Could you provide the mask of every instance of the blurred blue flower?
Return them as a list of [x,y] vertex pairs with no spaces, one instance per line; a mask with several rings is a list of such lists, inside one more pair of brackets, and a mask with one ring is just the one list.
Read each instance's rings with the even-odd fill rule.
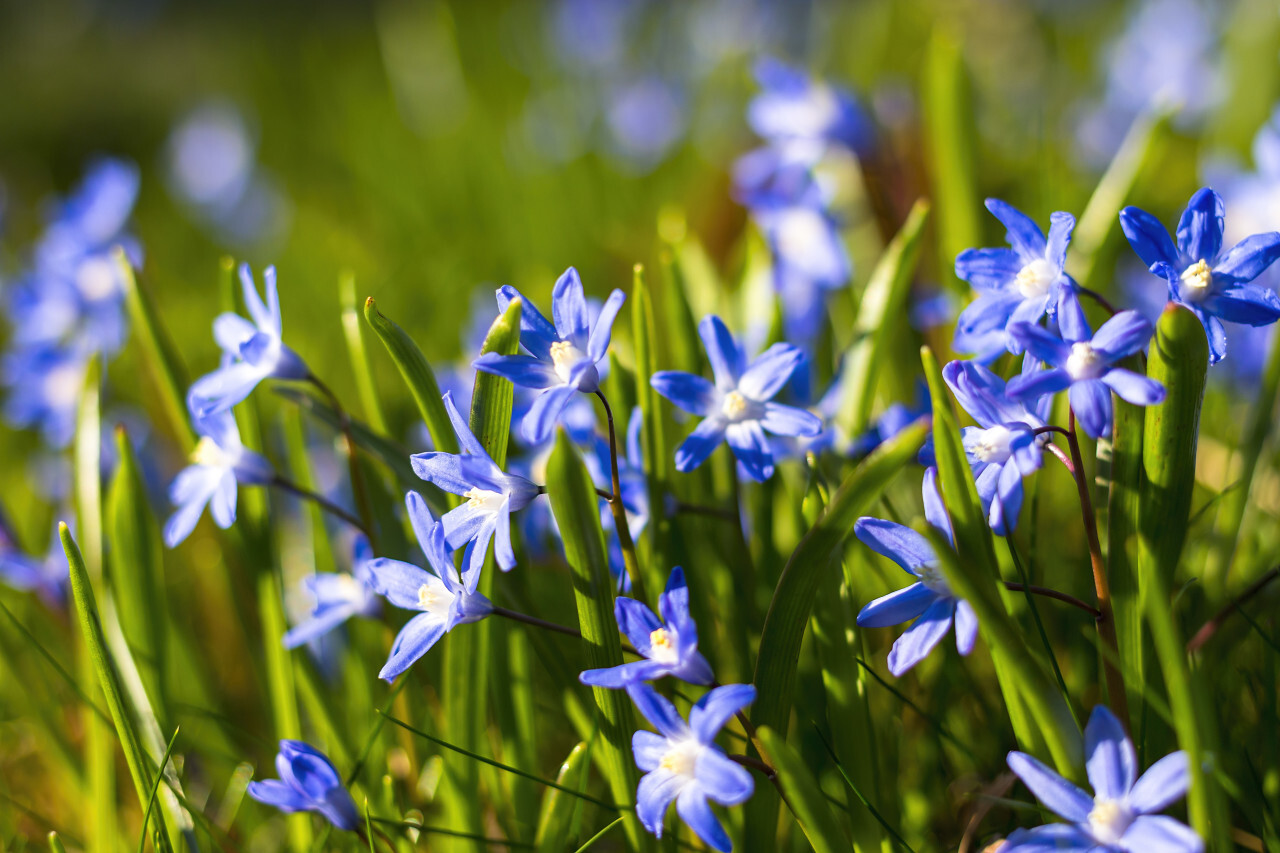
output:
[[164,539],[169,548],[175,547],[189,536],[207,504],[216,524],[223,529],[229,528],[236,518],[237,485],[265,485],[271,483],[275,475],[270,463],[262,456],[242,445],[234,417],[226,411],[194,419],[193,425],[200,439],[191,456],[191,464],[178,473],[169,488],[169,499],[177,507],[165,524]]
[[713,675],[710,665],[698,649],[697,629],[689,611],[689,595],[682,567],[675,567],[659,600],[660,620],[644,603],[621,596],[615,602],[615,616],[620,630],[645,659],[623,664],[609,669],[586,670],[579,675],[583,684],[621,689],[633,683],[656,680],[668,675],[693,684],[712,684]]
[[1159,382],[1129,370],[1114,366],[1116,362],[1143,350],[1153,333],[1152,323],[1136,311],[1120,311],[1093,333],[1077,303],[1074,308],[1060,313],[1061,338],[1043,327],[1024,322],[1012,324],[1010,332],[1030,354],[1051,368],[1023,374],[1010,380],[1007,387],[1008,396],[1028,402],[1068,389],[1071,407],[1086,433],[1094,438],[1110,436],[1112,421],[1112,391],[1133,405],[1146,406],[1164,402],[1166,391]]
[[311,374],[299,356],[284,344],[275,267],[271,266],[264,271],[266,303],[260,298],[248,264],[242,264],[239,269],[245,304],[253,322],[229,312],[218,315],[213,324],[214,337],[223,352],[222,364],[219,369],[196,380],[188,394],[188,404],[194,416],[200,416],[228,410],[246,398],[259,383],[269,377],[288,380],[305,380]]
[[[1036,472],[1042,464],[1042,441],[1033,431],[1043,425],[1053,398],[1041,398],[1036,412],[1029,411],[1024,402],[1010,398],[1005,381],[980,364],[972,361],[952,361],[943,368],[943,376],[963,408],[980,426],[962,429],[963,444],[989,524],[996,535],[1007,536],[1014,530],[1023,499],[1022,478]],[[1024,359],[1029,365],[1034,360]]]
[[464,568],[464,576],[477,578],[492,538],[496,562],[505,571],[515,567],[515,558],[510,536],[510,514],[524,508],[539,495],[539,487],[522,477],[506,473],[499,468],[469,428],[454,404],[450,393],[446,392],[443,399],[462,451],[459,455],[436,451],[412,455],[411,462],[415,474],[447,492],[467,498],[467,502],[447,512],[442,519],[443,530],[451,548],[456,549],[474,540]]
[[732,844],[719,821],[711,811],[708,800],[727,806],[739,805],[749,799],[754,791],[754,781],[748,771],[728,758],[714,742],[715,737],[728,720],[754,700],[756,693],[754,686],[739,684],[721,686],[709,692],[692,707],[687,724],[673,705],[644,682],[627,686],[628,693],[646,719],[658,730],[657,734],[642,730],[634,733],[632,745],[636,764],[645,774],[640,781],[636,796],[636,813],[644,827],[660,839],[666,811],[674,800],[680,818],[709,846],[723,853],[732,850]]
[[1227,343],[1222,320],[1254,326],[1270,325],[1280,318],[1280,298],[1270,289],[1250,283],[1280,257],[1280,234],[1275,231],[1249,236],[1223,254],[1224,203],[1219,195],[1209,188],[1202,188],[1192,197],[1179,222],[1176,245],[1162,224],[1154,216],[1136,207],[1126,207],[1120,214],[1121,227],[1134,250],[1153,273],[1167,279],[1170,299],[1189,308],[1204,325],[1209,341],[1211,363],[1217,363],[1225,356]]
[[781,299],[785,335],[789,340],[810,346],[825,324],[826,292],[848,285],[852,272],[852,265],[836,221],[823,207],[801,202],[752,208],[753,216],[761,228],[772,253],[774,286]]
[[[566,405],[576,392],[595,393],[599,386],[599,372],[595,364],[604,358],[610,343],[612,325],[626,297],[621,290],[614,289],[593,325],[581,281],[576,270],[571,267],[557,281],[553,290],[554,327],[526,298],[521,316],[521,344],[530,355],[484,354],[473,363],[478,370],[506,377],[517,385],[543,390],[523,419],[523,431],[526,439],[535,445],[547,440]],[[513,287],[503,286],[497,293],[499,309],[505,311],[510,302],[522,296]]]
[[[836,421],[844,398],[841,370],[838,370],[817,402],[803,407],[821,420],[821,430],[815,437],[794,436],[770,436],[769,441],[775,460],[800,459],[810,452],[817,454],[830,450],[843,455],[849,454],[853,443],[849,440],[845,431]],[[795,393],[796,382],[792,382],[790,388]]]
[[902,430],[922,417],[932,414],[931,399],[926,388],[922,391],[918,388],[917,401],[909,405],[899,402],[891,403],[870,428],[851,442],[847,454],[854,458],[860,458],[869,453],[881,444],[899,434]]
[[[909,527],[886,520],[864,517],[855,522],[854,531],[859,540],[876,552],[892,560],[907,572],[920,579],[915,583],[863,606],[856,620],[859,627],[888,627],[916,618],[912,626],[896,640],[888,657],[888,669],[894,676],[901,676],[926,657],[955,623],[956,645],[961,655],[968,655],[974,647],[978,630],[977,617],[969,603],[955,596],[939,571],[937,555],[927,538]],[[926,470],[922,488],[925,516],[930,525],[943,533],[953,545],[954,537],[949,517],[938,490],[936,468]]]
[[1011,206],[997,199],[986,199],[986,208],[1008,228],[1006,239],[1012,248],[965,249],[955,260],[956,276],[969,282],[979,294],[958,317],[953,345],[956,351],[976,354],[982,361],[989,361],[1007,349],[1016,354],[1022,353],[1019,344],[1006,332],[1012,323],[1037,321],[1047,313],[1052,319],[1063,300],[1074,300],[1074,283],[1064,271],[1065,258],[1075,220],[1069,213],[1056,212],[1051,215],[1048,239],[1035,222]]
[[61,609],[65,605],[69,582],[69,570],[67,560],[56,527],[53,532],[49,548],[44,557],[35,557],[24,552],[19,546],[7,516],[0,511],[0,582],[16,590],[35,591],[49,607]]
[[363,535],[357,535],[354,545],[353,564],[351,573],[317,573],[306,578],[303,583],[315,602],[310,618],[296,626],[285,634],[282,641],[285,648],[291,649],[320,638],[354,616],[375,617],[380,610],[380,601],[372,586],[368,564],[374,557],[368,541]]
[[764,430],[783,436],[817,436],[822,428],[822,421],[809,411],[769,401],[781,390],[804,357],[798,347],[778,342],[748,364],[742,350],[719,317],[707,316],[699,325],[699,332],[715,375],[714,385],[703,377],[680,371],[660,371],[651,378],[652,387],[680,408],[704,419],[676,451],[677,470],[687,472],[701,465],[722,441],[727,441],[748,476],[761,483],[771,477],[774,469],[773,456]]
[[409,491],[405,497],[408,514],[416,536],[425,556],[429,571],[401,561],[377,557],[366,564],[371,586],[395,606],[404,609],[422,611],[407,622],[395,640],[389,657],[378,677],[391,682],[426,653],[444,634],[458,625],[479,621],[492,613],[492,605],[486,597],[474,590],[480,576],[475,571],[461,579],[454,565],[442,522],[435,520],[425,502],[417,492]]
[[73,437],[77,410],[85,379],[86,361],[82,353],[56,346],[33,346],[20,348],[5,354],[0,362],[0,380],[10,392],[4,402],[4,415],[7,422],[15,428],[38,428],[44,441],[52,447],[61,448],[67,446]]
[[360,824],[357,808],[341,777],[327,757],[309,744],[294,740],[281,740],[275,763],[279,780],[251,781],[246,791],[253,799],[287,813],[308,811],[320,814],[336,828],[351,831],[356,830]]
[[851,94],[812,77],[773,58],[764,58],[755,65],[755,77],[762,90],[748,106],[748,123],[758,135],[776,144],[789,145],[819,143],[840,145],[858,153],[865,153],[874,140],[874,130],[868,117]]
[[647,170],[661,162],[684,135],[686,123],[686,107],[684,94],[675,83],[654,75],[628,80],[614,90],[608,104],[606,118],[612,149],[633,167]]
[[1086,772],[1095,793],[1092,797],[1030,755],[1014,750],[1007,755],[1008,766],[1046,807],[1069,822],[1015,830],[1000,848],[1001,853],[1035,853],[1061,849],[1097,851],[1101,853],[1201,853],[1205,845],[1195,832],[1181,823],[1158,813],[1186,795],[1190,782],[1188,754],[1176,751],[1154,763],[1140,778],[1137,774],[1138,763],[1135,750],[1120,722],[1105,706],[1095,706],[1085,730]]

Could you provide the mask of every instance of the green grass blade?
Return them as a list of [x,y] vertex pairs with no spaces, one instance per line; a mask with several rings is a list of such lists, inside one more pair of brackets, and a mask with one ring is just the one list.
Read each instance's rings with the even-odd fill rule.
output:
[[[445,721],[449,737],[459,746],[475,751],[482,745],[488,723],[490,683],[507,684],[506,673],[493,671],[491,648],[495,634],[502,637],[492,620],[484,620],[450,636],[444,650],[445,695],[449,697]],[[470,410],[470,428],[499,467],[505,467],[513,404],[513,385],[509,380],[489,373],[477,372]],[[473,799],[480,786],[478,768],[474,762],[447,757],[446,766],[453,795],[446,801],[450,827],[482,836],[484,830],[483,813]],[[480,353],[494,352],[511,356],[518,351],[522,302],[516,298],[492,324]],[[491,595],[498,570],[491,555],[482,569],[478,589],[482,594]],[[454,845],[456,849],[479,849],[473,844],[460,841]]]
[[641,441],[644,470],[647,482],[650,518],[645,532],[649,550],[646,584],[651,590],[663,588],[665,574],[674,563],[668,555],[673,524],[665,509],[669,485],[668,436],[659,396],[649,382],[658,369],[657,356],[654,348],[658,340],[653,301],[642,267],[637,265],[634,271],[634,280],[630,302],[635,358],[635,391],[642,419]]
[[[966,249],[980,244],[981,228],[978,218],[981,212],[974,167],[975,130],[969,80],[960,41],[943,26],[936,26],[927,46],[924,74],[925,123],[931,182],[938,208],[938,249],[941,266],[949,271],[956,256]],[[943,278],[959,288],[964,284],[948,273]]]
[[457,441],[443,404],[437,380],[425,356],[403,329],[378,311],[374,299],[369,296],[364,305],[364,316],[386,348],[410,391],[438,451],[453,453],[458,451]]
[[850,435],[861,435],[868,426],[878,378],[888,362],[885,357],[891,337],[897,327],[893,320],[904,313],[930,210],[929,201],[921,199],[915,203],[904,223],[882,254],[863,292],[853,333],[853,342],[845,355],[841,379],[844,404],[839,419]]
[[784,738],[768,726],[757,728],[757,735],[764,751],[763,758],[776,770],[778,782],[786,802],[816,853],[844,853],[852,848],[845,837],[820,788],[801,756],[786,743]]
[[[581,456],[565,432],[559,429],[548,466],[548,492],[553,513],[561,531],[567,560],[571,570],[580,629],[587,648],[587,665],[591,668],[607,668],[620,665],[623,661],[619,636],[613,613],[614,583],[609,568],[595,489]],[[632,705],[624,692],[600,687],[591,688],[600,724],[600,741],[596,746],[608,770],[606,777],[615,803],[633,803],[639,775],[631,757],[630,740],[636,728]],[[623,823],[629,845],[634,849],[649,849],[649,838],[633,815]]]
[[[433,488],[416,477],[409,461],[410,452],[407,448],[377,432],[359,420],[350,419],[352,435],[356,444],[387,466],[404,488],[417,488],[427,493]],[[294,387],[278,386],[272,389],[274,393],[284,398],[335,430],[340,430],[341,424],[337,414],[329,403]]]
[[1001,594],[999,569],[990,531],[967,460],[952,405],[937,361],[928,347],[922,348],[922,360],[932,399],[934,447],[939,475],[939,487],[953,524],[957,551],[934,528],[927,531],[938,555],[944,575],[956,594],[971,604],[978,618],[980,633],[990,649],[1016,735],[1023,747],[1035,751],[1041,738],[1058,771],[1069,778],[1080,778],[1084,750],[1072,711],[1041,664],[1031,654],[1021,632],[1009,616]]
[[378,434],[386,435],[388,430],[369,357],[366,334],[366,324],[361,322],[354,274],[346,272],[340,276],[339,285],[342,324],[349,357],[365,419]]
[[616,826],[624,820],[624,817],[619,817],[608,824],[596,833],[586,842],[582,846],[577,849],[576,853],[585,853]]
[[141,345],[144,356],[142,360],[146,365],[156,389],[159,404],[170,429],[184,452],[189,452],[195,446],[195,436],[191,426],[185,401],[188,379],[184,365],[149,296],[139,284],[132,266],[122,248],[116,247],[113,257],[120,273],[126,307],[130,318],[131,334]]
[[[134,784],[139,803],[145,805],[149,798],[150,767],[137,730],[127,707],[114,664],[109,656],[95,597],[86,563],[67,526],[64,522],[59,527],[59,535],[68,561],[70,581],[79,628],[88,651],[89,658],[102,690]],[[164,850],[171,849],[162,816],[157,815],[156,819],[159,830],[157,836]]]
[[[555,788],[549,788],[545,794],[538,821],[534,844],[540,853],[557,853],[567,848],[573,814],[578,805],[578,800],[563,793]],[[556,779],[558,785],[578,790],[585,789],[590,763],[590,751],[587,741],[577,743],[562,765]]]
[[[155,779],[145,805],[142,827],[140,831],[139,848],[139,853],[144,853],[147,836],[147,830],[158,792],[161,788],[161,783],[164,778],[163,769],[155,773]],[[163,768],[167,765],[178,736],[180,729],[175,728],[174,733],[170,739],[159,762],[159,767]]]

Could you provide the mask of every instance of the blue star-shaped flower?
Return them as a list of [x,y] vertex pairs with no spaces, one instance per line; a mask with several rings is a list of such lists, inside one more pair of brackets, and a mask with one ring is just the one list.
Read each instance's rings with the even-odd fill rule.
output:
[[1205,845],[1193,830],[1172,818],[1157,814],[1185,795],[1190,783],[1187,753],[1175,752],[1154,763],[1140,778],[1137,774],[1138,765],[1134,747],[1117,718],[1104,706],[1095,706],[1085,730],[1086,772],[1095,793],[1092,797],[1026,753],[1015,751],[1008,753],[1008,766],[1047,808],[1069,821],[1014,831],[1000,849],[1002,853],[1040,853],[1055,850],[1078,850],[1099,853],[1201,853]]
[[279,780],[251,781],[246,792],[254,799],[288,813],[308,811],[320,814],[336,828],[351,831],[356,830],[360,824],[357,808],[341,777],[327,757],[318,750],[304,742],[295,740],[281,740],[276,762]]
[[442,520],[449,547],[457,549],[475,540],[468,553],[465,573],[478,576],[492,538],[496,562],[505,571],[515,567],[515,558],[510,536],[510,514],[524,508],[539,495],[538,487],[525,478],[504,472],[491,458],[454,405],[450,391],[442,396],[463,453],[453,454],[437,451],[415,454],[410,459],[416,475],[447,492],[467,498],[467,502],[447,512]]
[[[612,326],[626,295],[616,288],[607,300],[593,326],[582,284],[576,269],[570,267],[557,281],[553,290],[553,325],[525,298],[521,316],[521,343],[528,355],[503,355],[488,352],[474,362],[475,369],[509,378],[516,385],[543,390],[523,419],[522,430],[526,439],[536,445],[547,440],[566,405],[576,392],[595,393],[599,387],[599,372],[597,365],[605,356],[610,343]],[[499,309],[505,311],[512,300],[523,297],[513,287],[505,286],[497,291]]]
[[169,487],[169,498],[177,507],[164,526],[164,539],[169,548],[173,548],[183,541],[193,530],[205,506],[209,506],[215,523],[222,529],[228,529],[236,518],[237,484],[252,485],[270,484],[275,475],[270,463],[261,455],[242,446],[234,418],[230,412],[223,411],[193,420],[195,429],[201,438],[191,456],[191,465],[179,472]]
[[409,491],[406,496],[408,515],[430,571],[409,563],[385,558],[376,558],[366,563],[372,588],[398,608],[422,611],[407,623],[396,638],[389,657],[379,674],[382,679],[392,681],[426,653],[444,634],[458,625],[479,621],[493,612],[491,602],[475,589],[480,575],[474,572],[460,579],[445,537],[444,525],[433,517],[423,498],[417,492]]
[[757,134],[775,144],[836,144],[857,152],[864,152],[873,141],[874,131],[870,121],[854,97],[850,94],[773,58],[764,58],[755,65],[755,77],[762,90],[748,106],[748,123]]
[[821,419],[806,410],[772,402],[805,356],[797,347],[782,343],[775,344],[747,365],[744,353],[719,317],[707,316],[698,326],[715,378],[714,385],[703,377],[680,371],[660,371],[651,378],[652,387],[680,408],[704,419],[676,451],[677,469],[685,473],[701,465],[722,441],[727,441],[746,473],[761,483],[771,477],[774,469],[772,452],[764,431],[785,436],[817,436],[822,428]]
[[634,683],[654,680],[669,675],[693,684],[712,684],[713,675],[710,665],[697,649],[698,642],[697,629],[689,610],[689,596],[682,568],[675,566],[659,602],[660,620],[644,603],[620,596],[615,602],[615,616],[620,630],[645,659],[623,664],[612,668],[588,670],[580,673],[580,681],[585,684],[613,688],[622,688]]
[[785,334],[790,341],[806,342],[818,335],[823,326],[827,292],[848,285],[852,272],[852,264],[835,220],[820,204],[798,200],[752,207],[752,213],[764,235],[773,256],[773,283],[781,301]]
[[219,369],[198,379],[188,392],[188,404],[193,414],[204,415],[228,410],[246,398],[259,383],[269,377],[288,380],[305,380],[311,374],[299,356],[284,344],[275,268],[269,266],[264,272],[266,303],[259,296],[248,264],[241,264],[239,272],[245,302],[253,323],[231,312],[218,315],[213,324],[214,337],[223,352],[223,362]]
[[958,318],[953,346],[959,352],[974,353],[986,362],[1007,348],[1016,354],[1021,352],[1020,345],[1006,331],[1015,322],[1036,322],[1047,313],[1055,316],[1059,302],[1075,299],[1074,284],[1064,271],[1065,258],[1075,220],[1070,213],[1056,212],[1051,215],[1048,239],[1029,217],[1002,201],[993,198],[985,200],[987,209],[1006,226],[1010,248],[967,249],[956,258],[955,271],[958,277],[970,283],[978,293],[978,298],[963,310]]
[[362,535],[357,535],[354,547],[352,572],[348,573],[320,573],[311,575],[304,580],[304,585],[315,601],[311,616],[286,633],[283,638],[283,647],[291,649],[313,641],[333,630],[349,619],[356,616],[372,617],[377,615],[381,602],[372,586],[368,563],[374,558],[368,540]]
[[1226,336],[1222,321],[1255,326],[1270,325],[1280,318],[1280,298],[1271,289],[1249,284],[1280,257],[1280,233],[1274,232],[1251,235],[1224,253],[1222,249],[1224,218],[1223,200],[1212,190],[1204,187],[1192,197],[1178,224],[1176,245],[1162,224],[1154,216],[1136,207],[1126,207],[1120,214],[1121,226],[1133,249],[1152,272],[1168,280],[1169,299],[1189,308],[1205,326],[1210,348],[1210,363],[1218,363],[1226,355]]
[[1154,332],[1151,323],[1134,310],[1116,313],[1093,334],[1078,305],[1060,314],[1061,338],[1044,328],[1027,323],[1014,323],[1009,331],[1033,357],[1051,366],[1046,370],[1023,374],[1010,380],[1006,389],[1009,397],[1027,401],[1068,389],[1071,407],[1087,434],[1094,438],[1110,436],[1113,414],[1112,391],[1131,404],[1142,406],[1155,405],[1164,401],[1166,392],[1159,382],[1114,364],[1142,350]]
[[642,824],[657,837],[661,837],[665,813],[673,800],[682,820],[709,846],[724,853],[732,849],[731,841],[709,807],[708,799],[727,806],[737,805],[749,799],[754,790],[754,781],[747,770],[730,760],[714,742],[714,738],[727,721],[754,700],[756,691],[752,685],[728,685],[712,690],[693,706],[687,724],[672,704],[646,684],[639,683],[628,686],[628,693],[641,712],[659,732],[637,731],[633,737],[633,751],[636,764],[645,774],[640,780],[636,797],[636,812]]
[[[914,623],[894,644],[888,658],[888,668],[893,675],[900,676],[924,659],[941,640],[955,622],[957,650],[967,656],[973,649],[978,629],[976,614],[969,603],[955,596],[938,570],[936,553],[926,537],[906,526],[885,520],[864,517],[855,522],[854,531],[859,540],[876,552],[892,560],[907,572],[919,579],[916,583],[869,603],[858,613],[857,624],[861,627],[888,627],[919,617]],[[930,525],[943,532],[949,541],[955,543],[950,520],[937,488],[935,468],[926,471],[922,487],[925,516]]]

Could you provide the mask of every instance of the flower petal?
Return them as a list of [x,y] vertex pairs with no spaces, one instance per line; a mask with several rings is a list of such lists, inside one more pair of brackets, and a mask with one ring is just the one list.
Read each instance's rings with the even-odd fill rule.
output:
[[1280,318],[1280,299],[1272,289],[1250,284],[1237,284],[1220,289],[1209,295],[1202,303],[1204,310],[1224,321],[1255,326],[1269,325]]
[[1122,837],[1119,846],[1127,853],[1150,853],[1155,850],[1161,853],[1201,853],[1204,849],[1204,843],[1194,830],[1170,817],[1145,815],[1139,817],[1131,824]]
[[925,472],[922,482],[922,500],[925,517],[929,524],[944,533],[950,543],[954,546],[954,532],[949,514],[943,502],[940,490],[938,486],[938,472],[936,467],[929,467]]
[[1190,785],[1189,760],[1187,753],[1180,751],[1165,756],[1151,765],[1132,787],[1128,795],[1129,806],[1136,812],[1149,814],[1161,811],[1185,796]]
[[760,422],[752,420],[727,424],[724,437],[748,475],[757,482],[764,482],[772,476],[774,469],[772,453]]
[[251,781],[248,785],[247,792],[253,799],[266,805],[272,806],[284,812],[289,813],[308,810],[311,805],[307,798],[279,780],[271,779],[262,781]]
[[723,853],[731,852],[732,844],[721,824],[709,807],[706,796],[700,784],[696,783],[687,786],[680,793],[677,799],[677,811],[681,818],[708,846]]
[[918,582],[877,599],[863,607],[856,618],[859,627],[877,628],[898,625],[920,616],[939,598],[939,594],[924,584]]
[[711,744],[718,733],[728,720],[756,699],[756,688],[750,684],[731,684],[715,688],[706,694],[691,708],[689,716],[689,727],[697,740],[703,744]]
[[956,602],[954,618],[957,649],[960,655],[967,656],[972,652],[978,635],[978,620],[972,607],[966,600],[960,599]]
[[1072,386],[1072,379],[1064,368],[1051,368],[1013,377],[1008,384],[1008,392],[1011,397],[1033,403],[1043,396],[1055,394]]
[[1110,435],[1113,410],[1110,387],[1098,380],[1086,380],[1073,383],[1068,392],[1071,407],[1086,433],[1094,439]]
[[823,424],[821,419],[807,410],[772,402],[765,402],[763,414],[759,422],[764,429],[776,435],[787,436],[814,437],[822,432]]
[[614,289],[603,306],[590,333],[586,352],[591,362],[598,362],[604,357],[610,344],[612,327],[626,297],[622,290]]
[[1061,271],[1064,267],[1067,250],[1076,221],[1074,216],[1067,212],[1058,211],[1051,214],[1050,219],[1050,227],[1044,257],[1055,269]]
[[419,592],[422,587],[433,582],[440,583],[439,579],[417,566],[406,562],[385,558],[375,558],[366,564],[371,587],[395,606],[404,609],[419,609]]
[[1021,322],[1009,325],[1008,334],[1037,359],[1053,366],[1059,366],[1065,363],[1071,352],[1071,345],[1054,333],[1043,327],[1029,323]]
[[1156,217],[1142,209],[1130,206],[1121,210],[1119,217],[1122,230],[1134,251],[1148,268],[1157,263],[1163,263],[1175,268],[1179,262],[1178,252],[1166,228]]
[[1003,853],[1057,853],[1064,850],[1087,850],[1098,853],[1102,850],[1088,832],[1076,825],[1056,823],[1028,829],[1020,828],[1011,833],[999,850]]
[[1139,352],[1147,345],[1154,331],[1151,322],[1137,311],[1127,310],[1118,313],[1104,323],[1093,336],[1090,343],[1094,350],[1107,361],[1115,361]]
[[703,342],[715,379],[716,386],[724,393],[736,388],[743,369],[743,356],[735,340],[721,319],[714,315],[709,315],[700,322],[698,328],[699,335]]
[[641,602],[627,597],[618,597],[615,601],[615,616],[619,629],[628,639],[638,652],[646,657],[650,654],[651,644],[650,637],[653,631],[663,627],[662,623],[649,607]]
[[690,730],[672,703],[647,684],[634,684],[627,687],[628,694],[643,716],[666,738],[680,738],[689,736]]
[[1007,242],[1016,250],[1025,263],[1044,257],[1046,249],[1046,241],[1043,233],[1037,224],[1024,214],[1001,200],[989,198],[984,202],[988,210],[1008,229],[1006,237]]
[[804,354],[799,348],[785,343],[775,343],[754,359],[742,374],[737,385],[738,390],[749,399],[759,402],[770,400],[787,382],[796,368],[804,359]]
[[714,385],[703,377],[681,371],[660,371],[651,376],[650,385],[661,395],[683,410],[692,414],[702,416],[707,416],[717,402],[718,396]]
[[1213,267],[1212,272],[1215,281],[1225,281],[1236,284],[1251,282],[1280,257],[1280,233],[1268,232],[1247,237],[1223,255]]
[[641,778],[636,792],[636,810],[637,816],[648,831],[660,838],[662,834],[664,816],[671,803],[689,783],[688,778],[676,774],[669,770],[660,767]]
[[1069,821],[1076,823],[1085,823],[1093,806],[1093,799],[1082,790],[1064,779],[1055,772],[1033,757],[1022,752],[1012,751],[1007,756],[1008,766],[1037,798],[1050,810]]
[[668,744],[667,739],[655,733],[640,729],[633,734],[632,744],[634,758],[638,768],[645,773],[655,770],[660,764],[667,750]]
[[1210,188],[1202,188],[1193,195],[1182,215],[1176,231],[1178,249],[1192,261],[1201,260],[1211,263],[1217,256],[1222,246],[1224,217],[1224,204],[1220,196]]
[[1163,402],[1166,396],[1166,390],[1160,382],[1132,371],[1121,368],[1113,368],[1101,377],[1101,381],[1113,390],[1116,394],[1129,403],[1142,406],[1155,405]]
[[387,661],[379,673],[379,678],[391,682],[426,653],[443,636],[447,629],[447,623],[442,615],[434,613],[423,613],[409,620],[396,638]]
[[938,597],[921,616],[894,644],[888,657],[888,669],[894,675],[899,677],[909,670],[926,657],[940,642],[952,625],[955,600],[949,597]]
[[1085,730],[1086,770],[1089,781],[1095,792],[1095,797],[1106,799],[1119,799],[1125,796],[1133,785],[1137,775],[1137,760],[1133,746],[1120,722],[1111,711],[1100,704],[1094,708]]
[[754,782],[750,772],[730,759],[717,749],[705,749],[698,757],[695,772],[697,780],[707,797],[723,805],[730,806],[737,805],[749,799],[754,790]]
[[559,339],[554,326],[541,314],[531,301],[525,298],[514,288],[505,284],[497,290],[496,294],[499,311],[505,312],[512,301],[518,299],[522,300],[521,321],[521,343],[534,357],[550,361],[550,346]]
[[506,355],[490,352],[477,357],[471,365],[478,370],[506,378],[516,385],[534,389],[541,389],[564,384],[551,363],[526,355]]
[[984,248],[982,249],[966,249],[957,256],[955,262],[955,273],[958,278],[968,282],[975,288],[981,290],[998,289],[1006,286],[1015,279],[1024,264],[1018,254],[1007,248]]
[[522,422],[522,431],[525,438],[533,445],[540,445],[549,438],[561,414],[573,396],[577,392],[577,388],[571,385],[562,385],[544,390],[534,401]]
[[925,536],[910,528],[894,522],[863,516],[854,524],[854,532],[858,539],[877,553],[892,560],[912,575],[918,575],[917,569],[937,560],[935,551]]
[[724,420],[717,417],[709,417],[700,422],[697,426],[676,450],[675,458],[677,470],[681,472],[687,472],[699,467],[724,440],[726,424]]

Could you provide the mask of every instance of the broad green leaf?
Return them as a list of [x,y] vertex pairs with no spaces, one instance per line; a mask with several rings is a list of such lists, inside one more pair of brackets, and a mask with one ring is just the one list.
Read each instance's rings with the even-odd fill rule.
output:
[[841,377],[843,406],[840,416],[841,425],[852,435],[861,435],[867,428],[876,391],[878,377],[885,367],[889,341],[896,327],[895,321],[905,310],[930,208],[929,201],[921,199],[914,204],[905,222],[882,254],[862,294],[852,343],[845,355]]
[[140,343],[144,354],[143,361],[152,377],[160,405],[170,429],[184,452],[189,452],[195,446],[195,436],[191,426],[185,400],[188,378],[180,356],[162,323],[149,295],[138,283],[132,265],[121,247],[114,249],[114,260],[119,271],[132,333]]
[[[567,795],[555,788],[547,788],[538,821],[534,844],[539,853],[559,853],[567,848],[574,810],[580,806],[580,800]],[[583,741],[575,746],[562,765],[556,779],[558,785],[585,790],[590,763],[590,750],[587,742]]]
[[435,448],[442,452],[456,453],[458,449],[457,440],[445,410],[437,381],[425,356],[403,329],[378,311],[374,299],[369,296],[364,305],[364,316],[384,345],[409,389],[432,438]]
[[768,726],[758,728],[757,736],[764,750],[763,758],[776,770],[779,786],[786,802],[816,853],[844,853],[851,848],[818,784],[806,766],[804,759],[787,744],[784,738]]
[[977,615],[980,633],[988,645],[1015,732],[1022,746],[1033,753],[1042,742],[1060,773],[1069,778],[1081,778],[1083,747],[1072,712],[1042,664],[1033,657],[1022,633],[1010,617],[1001,596],[999,568],[989,528],[966,456],[952,405],[937,361],[927,346],[920,352],[932,399],[934,445],[940,489],[955,532],[956,550],[933,527],[926,531],[938,555],[942,572],[957,595],[970,603]]
[[[938,209],[938,251],[942,266],[949,270],[956,256],[965,249],[979,245],[982,231],[978,218],[981,212],[974,167],[975,129],[969,78],[965,65],[961,42],[941,24],[935,27],[926,50],[924,82],[925,123],[931,182]],[[949,274],[943,278],[959,288],[964,284]]]
[[[87,648],[89,660],[103,692],[141,807],[145,808],[150,796],[151,769],[129,709],[126,705],[116,669],[109,654],[87,565],[67,525],[59,524],[59,535],[68,561],[70,582],[75,609],[81,635]],[[162,815],[156,815],[155,820],[160,830],[157,836],[163,850],[171,850]],[[108,804],[114,806],[114,799]]]
[[[484,742],[488,718],[490,683],[506,684],[507,673],[492,672],[491,646],[495,635],[495,620],[484,620],[452,635],[445,647],[444,666],[445,687],[449,702],[446,707],[446,728],[452,741],[459,746],[476,751]],[[470,428],[499,467],[505,466],[511,423],[514,390],[510,380],[489,373],[477,372],[470,410]],[[478,767],[475,763],[449,756],[446,765],[453,795],[446,803],[452,828],[482,836],[485,830],[482,811],[476,808],[470,793],[479,789]],[[516,298],[492,324],[481,349],[481,354],[491,352],[510,355],[518,351],[522,301]],[[481,572],[478,589],[482,594],[491,595],[498,570],[491,554]],[[458,840],[453,843],[453,849],[483,849],[473,842]]]
[[[587,648],[587,665],[591,668],[607,668],[620,665],[623,661],[618,630],[614,617],[614,584],[609,568],[595,489],[581,456],[565,432],[560,429],[548,464],[547,485],[553,514],[562,534],[566,558],[571,570],[580,630]],[[625,692],[594,686],[592,691],[600,728],[600,740],[596,746],[608,770],[606,776],[614,802],[633,803],[639,775],[631,757],[630,740],[636,728],[632,705]],[[649,849],[650,841],[633,813],[629,812],[623,826],[632,849]]]
[[388,431],[368,353],[365,326],[360,320],[354,273],[346,272],[340,277],[339,284],[342,324],[349,357],[365,419],[379,435],[387,435]]

